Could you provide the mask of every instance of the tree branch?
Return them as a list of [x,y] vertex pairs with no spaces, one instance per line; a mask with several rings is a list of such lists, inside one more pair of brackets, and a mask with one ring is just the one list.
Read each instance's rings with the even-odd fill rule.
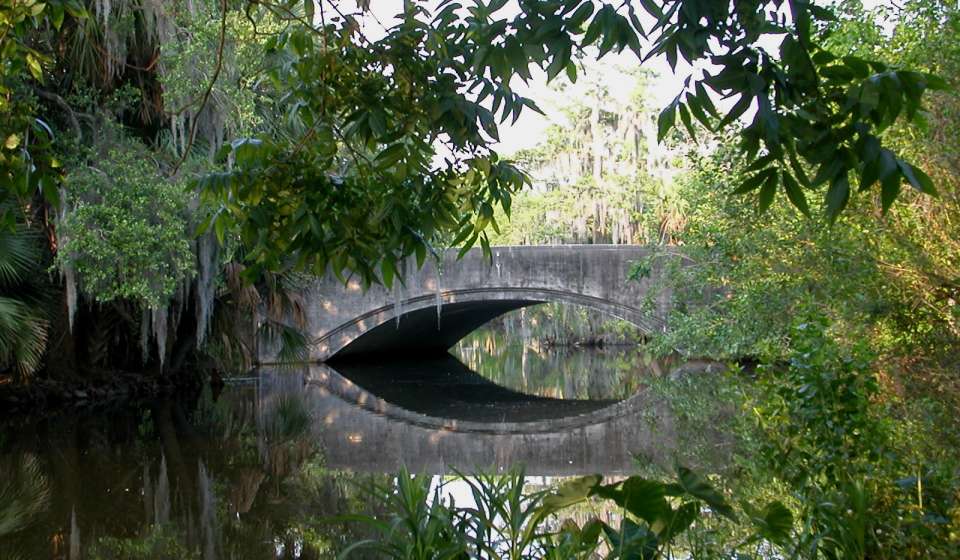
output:
[[216,62],[213,74],[207,87],[203,95],[199,109],[195,112],[190,132],[190,136],[181,156],[172,171],[172,175],[176,175],[180,168],[186,160],[194,143],[199,123],[199,117],[207,104],[217,81],[222,70],[226,37],[227,15],[227,0],[221,0],[220,4],[221,12],[221,21],[219,39]]
[[67,116],[78,140],[82,140],[83,136],[82,129],[78,119],[78,115],[94,120],[92,115],[76,112],[70,106],[61,96],[55,93],[39,89],[40,88],[33,88],[37,95],[41,98],[52,102],[62,109]]

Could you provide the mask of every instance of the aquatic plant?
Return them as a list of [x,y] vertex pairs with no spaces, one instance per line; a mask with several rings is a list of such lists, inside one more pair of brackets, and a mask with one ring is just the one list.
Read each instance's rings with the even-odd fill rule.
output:
[[[356,515],[339,517],[338,521],[358,521],[370,526],[377,532],[375,537],[354,543],[343,550],[340,557],[347,557],[362,549],[371,549],[388,558],[480,558],[502,560],[588,559],[600,554],[610,559],[652,560],[681,554],[684,548],[680,538],[698,520],[721,517],[729,523],[742,523],[748,528],[742,547],[760,542],[772,547],[789,541],[793,532],[793,516],[779,501],[758,509],[746,504],[740,514],[706,479],[681,466],[674,481],[668,483],[636,476],[604,484],[600,475],[577,478],[548,491],[527,492],[523,470],[516,470],[504,475],[459,476],[471,489],[474,505],[460,507],[451,498],[444,499],[443,484],[433,485],[429,476],[398,472],[393,484],[370,489],[370,498],[387,512],[385,516]],[[563,512],[578,504],[597,500],[616,511],[619,524],[611,518],[593,517],[581,525],[570,519],[563,519]]]

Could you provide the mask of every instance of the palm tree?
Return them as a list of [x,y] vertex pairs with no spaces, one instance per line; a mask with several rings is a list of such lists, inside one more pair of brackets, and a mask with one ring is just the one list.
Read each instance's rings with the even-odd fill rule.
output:
[[21,224],[11,229],[0,229],[0,374],[12,374],[15,381],[21,381],[31,376],[40,366],[46,345],[49,325],[39,308],[40,303],[35,280],[38,276],[40,252],[38,247],[39,241],[37,234]]

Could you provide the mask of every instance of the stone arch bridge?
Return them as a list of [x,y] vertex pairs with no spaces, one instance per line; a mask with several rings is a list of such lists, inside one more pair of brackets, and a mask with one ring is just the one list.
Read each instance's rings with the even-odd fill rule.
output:
[[[517,246],[492,248],[492,259],[486,258],[479,249],[471,250],[458,260],[456,251],[446,251],[438,262],[428,260],[419,271],[411,263],[403,284],[390,290],[382,286],[373,286],[365,292],[356,280],[345,285],[331,274],[316,278],[306,289],[306,326],[310,343],[309,356],[312,362],[382,353],[407,356],[435,352],[444,352],[469,333],[488,321],[511,310],[547,302],[571,303],[604,312],[629,322],[646,332],[659,330],[671,295],[664,290],[650,290],[651,286],[662,273],[662,259],[657,259],[647,277],[639,281],[627,280],[631,264],[651,255],[650,247],[631,245],[566,245],[562,246]],[[261,361],[271,363],[270,351],[263,351]]]

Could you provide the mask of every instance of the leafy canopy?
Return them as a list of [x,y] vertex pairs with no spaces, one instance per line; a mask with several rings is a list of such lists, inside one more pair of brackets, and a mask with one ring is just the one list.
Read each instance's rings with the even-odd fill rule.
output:
[[141,303],[146,307],[157,309],[166,305],[183,281],[194,273],[194,259],[189,238],[188,192],[184,181],[174,181],[161,176],[145,150],[134,140],[120,140],[101,150],[92,165],[76,165],[65,178],[70,190],[64,202],[71,208],[60,224],[59,234],[62,244],[57,255],[58,263],[75,268],[83,288],[99,302],[127,299]]
[[[355,271],[367,283],[393,280],[401,259],[414,254],[420,261],[438,244],[487,246],[486,225],[496,228],[495,205],[509,212],[512,196],[528,181],[521,171],[498,156],[491,146],[499,137],[498,124],[537,106],[511,89],[512,79],[531,80],[531,67],[543,68],[551,80],[562,72],[576,80],[578,55],[633,51],[641,62],[663,54],[672,66],[682,59],[696,68],[677,97],[659,115],[659,134],[662,139],[678,121],[695,137],[697,123],[714,132],[754,113],[740,134],[741,147],[750,161],[751,174],[735,192],[755,192],[766,209],[781,189],[798,209],[809,214],[807,198],[825,189],[826,213],[832,221],[846,207],[854,184],[865,190],[880,182],[884,209],[895,200],[903,180],[924,193],[936,192],[928,175],[882,146],[878,134],[901,116],[916,116],[925,90],[944,85],[935,77],[856,57],[837,57],[820,46],[823,27],[834,16],[806,0],[717,2],[696,0],[609,4],[590,0],[519,1],[519,11],[505,0],[467,3],[406,1],[397,22],[380,38],[370,39],[360,24],[363,13],[343,13],[335,2],[307,0],[303,2],[247,3],[248,15],[267,11],[287,24],[267,45],[274,62],[270,74],[277,114],[289,124],[288,132],[235,141],[230,149],[231,170],[207,176],[202,183],[207,201],[221,206],[211,223],[219,235],[237,225],[258,269],[296,265],[314,270]],[[731,99],[730,110],[720,113],[715,98]]]

